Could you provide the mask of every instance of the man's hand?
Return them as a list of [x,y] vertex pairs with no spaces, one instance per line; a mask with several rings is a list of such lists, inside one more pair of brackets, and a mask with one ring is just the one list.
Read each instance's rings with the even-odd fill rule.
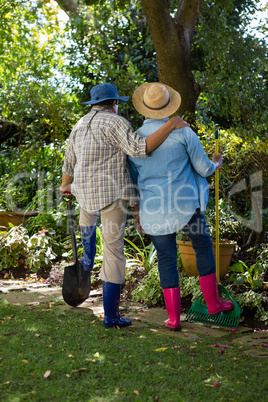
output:
[[60,191],[61,189],[63,195],[70,195],[71,193],[71,183],[73,179],[73,177],[71,176],[69,176],[64,173],[62,175],[62,182],[60,187]]
[[217,156],[214,152],[213,155],[212,161],[215,163],[216,167],[215,165],[216,169],[217,169],[221,167],[223,163],[223,158],[221,154],[217,154]]
[[71,184],[70,184],[63,186],[62,184],[60,188],[60,189],[63,195],[70,195],[71,193]]
[[183,118],[179,116],[174,116],[169,119],[170,121],[171,119],[174,124],[174,129],[179,129],[185,127],[189,127],[190,125],[190,124],[183,120]]

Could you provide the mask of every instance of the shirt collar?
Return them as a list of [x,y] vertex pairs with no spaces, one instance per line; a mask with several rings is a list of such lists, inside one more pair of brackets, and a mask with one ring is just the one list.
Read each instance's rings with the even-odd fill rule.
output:
[[169,118],[155,119],[146,118],[143,123],[143,124],[147,124],[153,122],[158,122],[162,121],[165,122],[169,120]]
[[93,106],[91,110],[94,111],[102,111],[107,112],[114,113],[113,111],[102,106],[98,105],[94,106]]

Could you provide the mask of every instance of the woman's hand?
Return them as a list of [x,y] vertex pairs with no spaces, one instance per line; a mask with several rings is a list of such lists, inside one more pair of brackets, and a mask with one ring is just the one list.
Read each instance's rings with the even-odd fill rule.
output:
[[213,154],[213,156],[212,160],[215,164],[216,165],[216,169],[220,168],[222,166],[223,162],[223,158],[221,154],[217,154],[217,156],[214,152]]
[[140,224],[140,219],[139,215],[136,215],[135,218],[135,227],[137,231],[141,233],[145,233],[141,225]]

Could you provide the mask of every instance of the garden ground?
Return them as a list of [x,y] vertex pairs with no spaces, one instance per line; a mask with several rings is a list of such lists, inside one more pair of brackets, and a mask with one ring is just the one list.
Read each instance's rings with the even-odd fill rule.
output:
[[91,290],[90,297],[76,309],[66,305],[61,298],[61,286],[51,286],[43,281],[33,280],[23,281],[5,280],[0,282],[0,338],[2,343],[0,358],[0,384],[1,400],[7,402],[21,401],[58,402],[64,400],[70,402],[118,402],[125,401],[144,402],[151,401],[174,402],[192,402],[215,401],[234,402],[267,401],[267,341],[267,330],[256,330],[241,325],[234,331],[229,328],[214,328],[199,324],[184,322],[182,317],[182,332],[172,332],[165,329],[166,311],[162,307],[144,308],[141,304],[126,300],[121,300],[121,313],[133,318],[133,325],[121,330],[104,328],[101,321],[103,313],[101,289]]
[[[252,356],[261,357],[268,357],[268,328],[253,328],[243,325],[239,325],[237,329],[214,327],[197,323],[184,322],[184,318],[186,314],[181,314],[181,324],[182,330],[178,332],[168,331],[164,326],[167,316],[166,309],[159,307],[152,308],[144,307],[141,304],[126,300],[122,300],[120,307],[122,314],[126,314],[132,318],[133,323],[132,328],[149,327],[151,323],[155,330],[166,335],[190,340],[197,339],[201,336],[216,338],[224,337],[232,331],[236,333],[236,337],[232,341],[247,345],[254,345],[246,352]],[[60,286],[51,287],[50,285],[43,282],[36,281],[29,283],[19,280],[0,280],[0,299],[4,299],[11,304],[26,306],[30,306],[47,305],[49,307],[56,303],[58,309],[75,311],[79,314],[96,316],[101,320],[103,316],[102,296],[101,289],[92,290],[88,299],[82,304],[76,308],[71,307],[64,303],[62,296],[62,290]]]

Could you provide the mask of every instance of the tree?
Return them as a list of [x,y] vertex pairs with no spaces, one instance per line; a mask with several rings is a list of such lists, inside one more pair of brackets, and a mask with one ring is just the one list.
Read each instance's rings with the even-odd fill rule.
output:
[[[150,30],[156,53],[159,76],[159,81],[171,86],[175,89],[179,91],[182,96],[182,103],[179,110],[181,114],[189,113],[194,115],[196,102],[200,92],[199,86],[195,81],[191,68],[191,45],[195,28],[201,8],[203,0],[185,0],[181,1],[178,9],[175,18],[171,17],[169,9],[169,0],[141,0],[142,7]],[[77,16],[79,12],[78,6],[75,0],[58,0],[58,4],[71,16]],[[84,4],[92,4],[97,2],[84,0]]]
[[194,115],[196,103],[200,92],[200,87],[195,81],[191,65],[191,46],[196,26],[201,9],[203,0],[183,0],[179,3],[177,11],[174,18],[172,18],[169,9],[169,0],[155,0],[152,2],[149,0],[141,0],[143,8],[145,14],[156,51],[159,74],[159,81],[169,85],[180,93],[182,97],[182,103],[179,111],[182,115],[186,113]]
[[[215,105],[215,112],[208,117],[219,119],[221,123],[229,125],[235,121],[243,121],[243,116],[236,106],[241,104],[241,99],[234,99],[230,107],[236,115],[235,120],[230,114],[229,106],[230,100],[230,95],[219,88],[223,80],[226,80],[225,88],[229,85],[232,91],[233,85],[229,81],[235,71],[232,55],[235,45],[239,44],[238,53],[245,57],[235,57],[235,63],[245,65],[243,72],[239,64],[238,75],[243,75],[245,70],[252,71],[252,64],[245,62],[251,52],[250,60],[257,58],[265,59],[265,44],[261,51],[257,40],[248,39],[245,30],[251,15],[256,11],[259,0],[247,0],[209,1],[204,3],[203,0],[143,0],[131,2],[127,0],[108,1],[86,0],[78,2],[74,0],[57,0],[71,18],[86,18],[88,28],[84,32],[85,38],[90,31],[90,24],[95,27],[94,34],[89,37],[94,40],[94,35],[101,36],[102,32],[106,31],[106,23],[111,24],[111,18],[104,18],[101,25],[102,11],[107,13],[108,7],[113,8],[114,12],[122,11],[121,17],[125,19],[126,12],[136,11],[136,18],[139,14],[139,21],[136,26],[140,29],[140,4],[146,18],[156,54],[158,76],[151,73],[156,69],[153,63],[154,56],[151,63],[146,63],[148,56],[142,50],[142,46],[138,47],[136,41],[137,56],[133,55],[131,47],[127,49],[128,60],[141,70],[143,62],[148,71],[144,72],[147,82],[151,77],[173,87],[182,95],[182,103],[179,110],[180,114],[194,115],[197,101],[201,92],[206,92],[206,88],[209,83],[209,91],[216,90],[216,96],[202,97],[203,101],[207,99]],[[125,25],[115,17],[113,29],[120,35],[126,25],[129,29],[128,38],[130,41],[133,34],[133,26],[130,22]],[[258,81],[257,86],[259,90],[263,87],[261,80],[265,72],[263,67],[257,68],[254,64],[254,80]],[[111,50],[103,48],[109,56],[114,48],[113,42],[119,43],[111,33],[106,40],[110,43]],[[233,76],[237,83],[237,93],[247,92],[248,88]],[[99,12],[99,33],[97,25],[93,23],[95,10]],[[215,74],[221,77],[218,88],[211,81],[216,83]],[[143,30],[141,43],[148,49]],[[252,87],[246,97],[251,96]],[[104,43],[101,40],[99,51]],[[115,51],[120,54],[118,46]],[[139,64],[139,57],[143,61]],[[135,17],[132,12],[133,22]],[[221,107],[225,104],[226,108]]]

